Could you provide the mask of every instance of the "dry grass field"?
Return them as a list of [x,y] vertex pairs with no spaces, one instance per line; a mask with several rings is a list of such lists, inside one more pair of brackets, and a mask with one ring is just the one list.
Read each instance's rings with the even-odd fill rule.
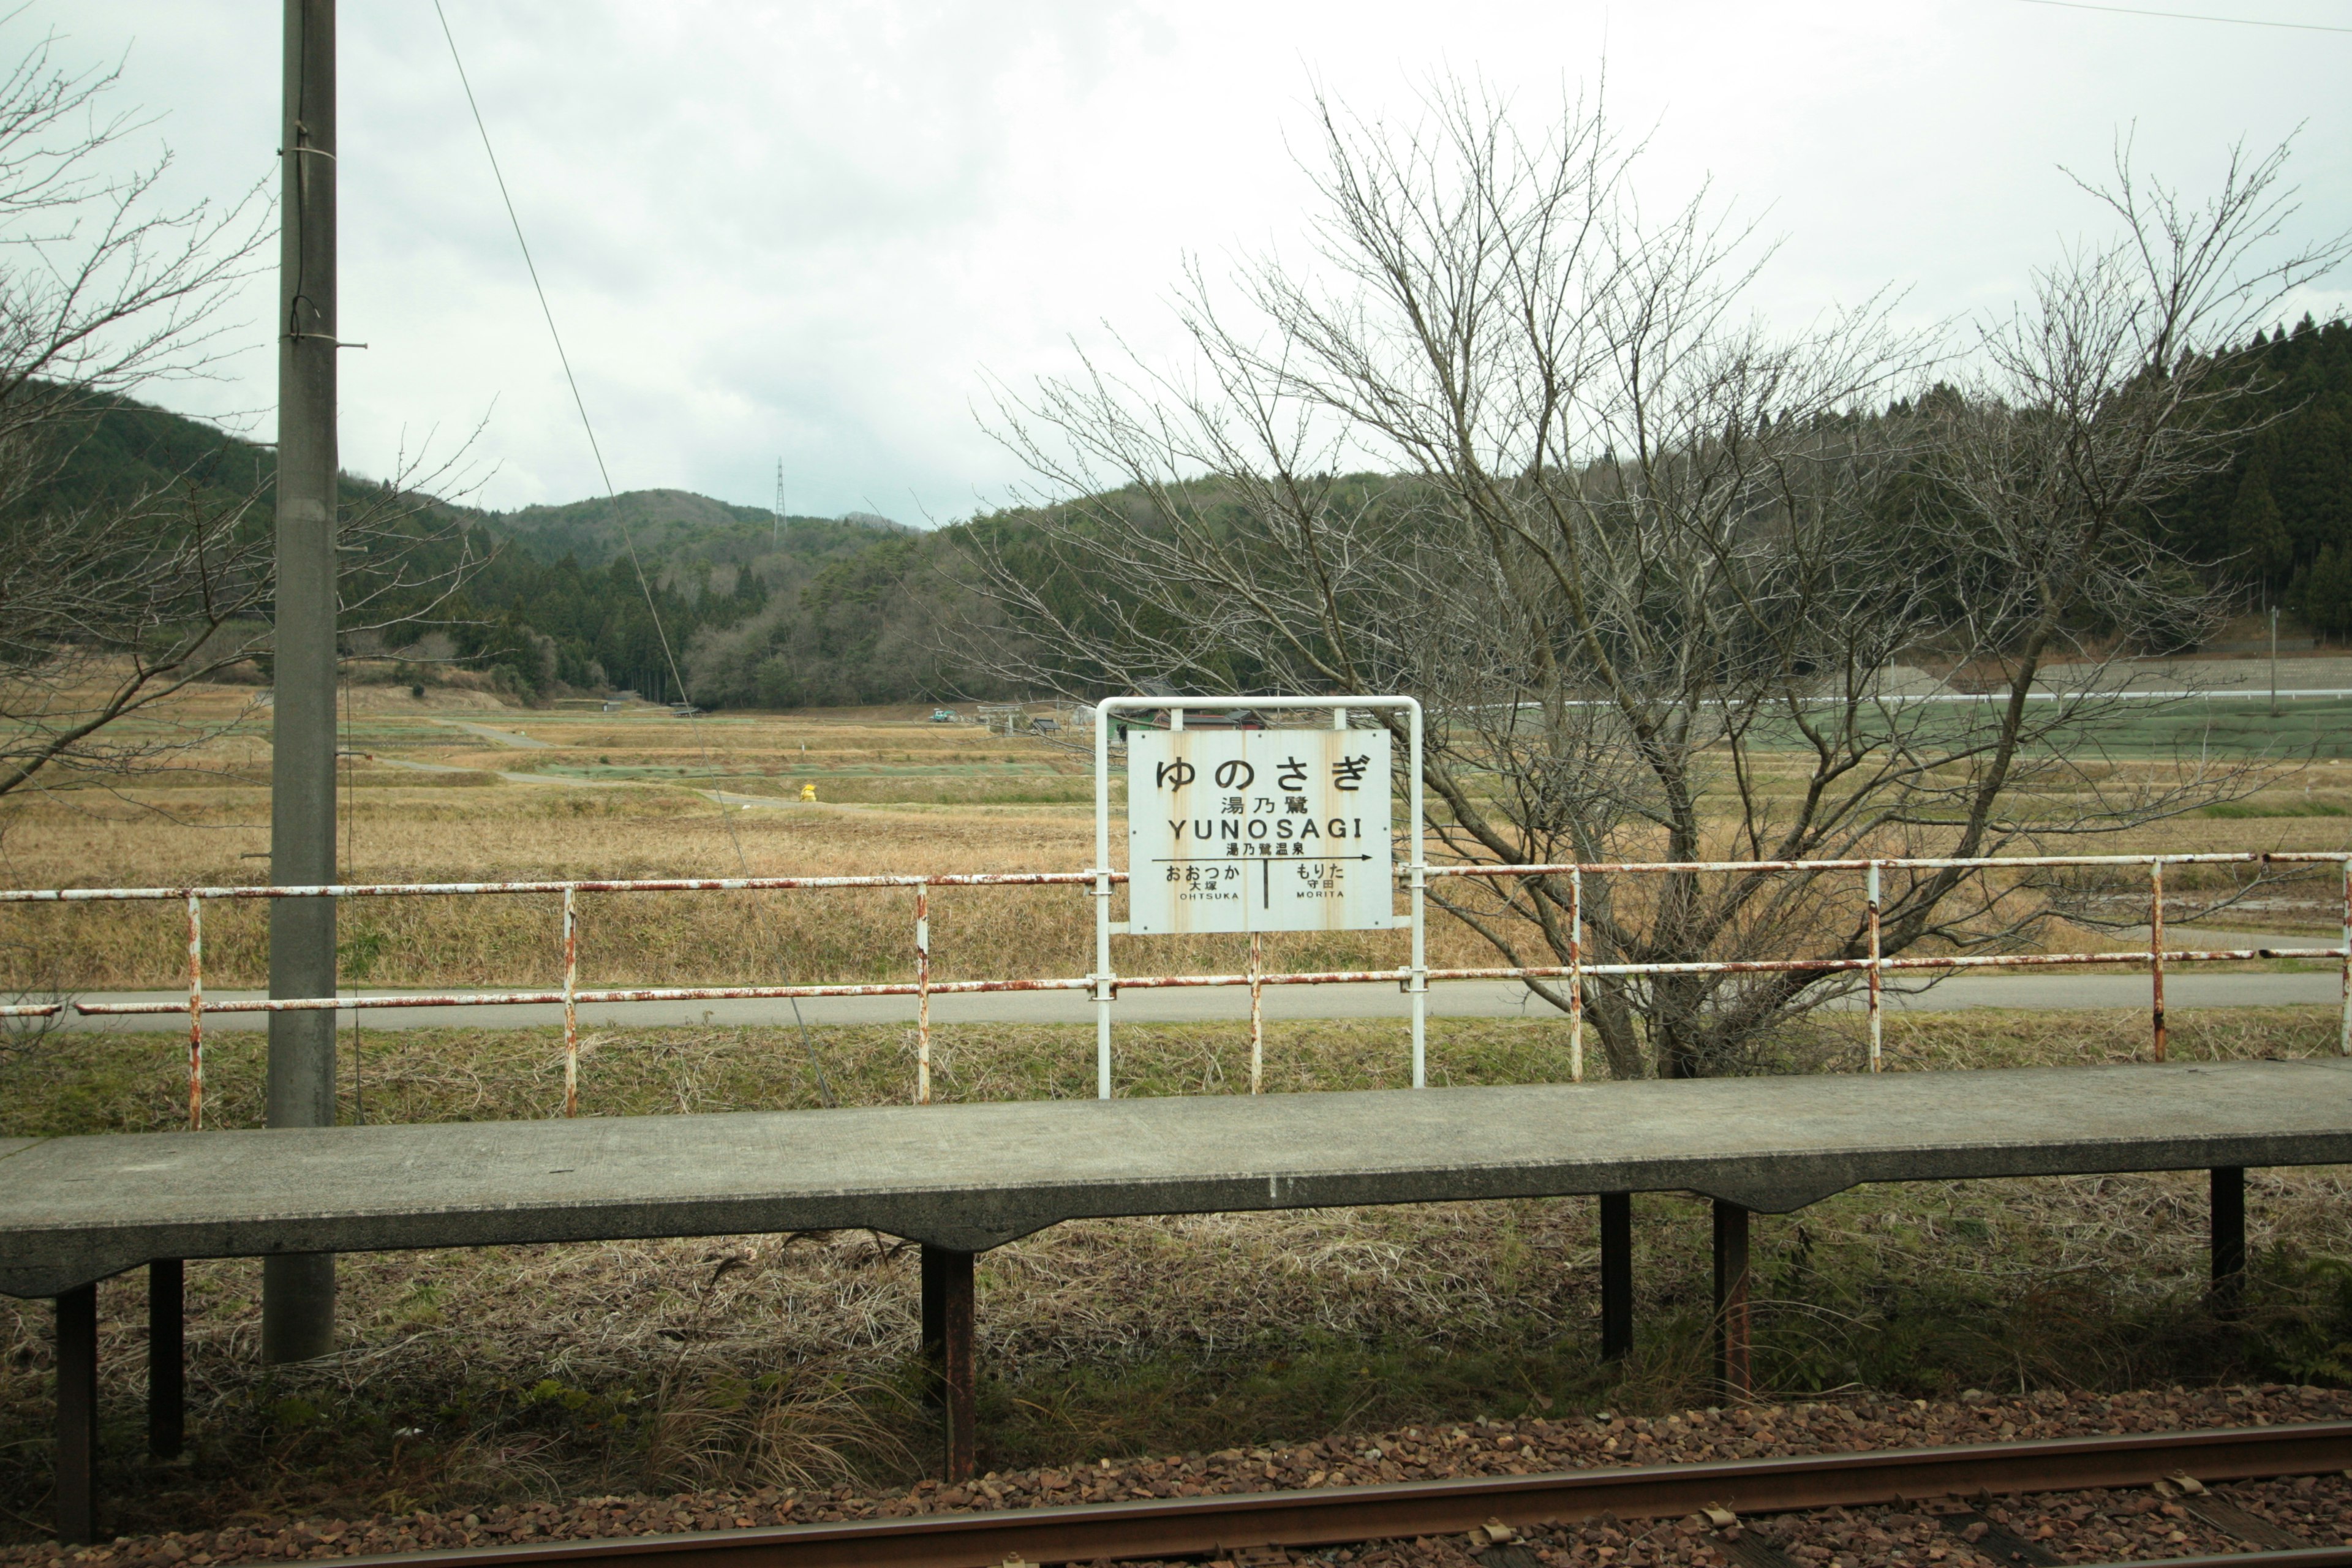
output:
[[[345,729],[341,876],[356,881],[1081,869],[1092,860],[1091,759],[1085,747],[927,721],[928,709],[677,719],[662,709],[502,710],[483,693],[354,687]],[[267,716],[246,687],[201,690],[170,722],[219,732],[134,782],[68,776],[0,805],[0,880],[12,887],[254,884],[268,880]],[[875,980],[912,974],[910,893],[840,891],[751,895],[646,895],[590,899],[583,909],[583,978],[589,984]],[[549,984],[561,960],[553,899],[354,901],[342,913],[345,981],[378,984]],[[0,910],[0,985],[63,990],[170,986],[184,981],[178,911],[152,907]],[[2069,845],[2097,852],[2352,847],[2352,767],[2323,761],[2263,768],[2248,797],[2122,836]],[[1082,973],[1090,966],[1091,910],[1075,889],[943,890],[932,899],[933,953],[941,978]],[[215,905],[207,919],[207,978],[222,987],[258,984],[266,961],[260,905]],[[2256,930],[2328,930],[2337,915],[2333,880],[2320,871],[2265,892],[2229,918]],[[1401,932],[1271,939],[1271,962],[1297,967],[1389,967],[1403,961]],[[1239,941],[1120,941],[1123,970],[1239,967]],[[1496,963],[1485,941],[1441,914],[1432,921],[1431,960],[1443,966]],[[2113,762],[2080,771],[2084,779],[2162,780],[2183,764],[2168,759]],[[2178,868],[2169,886],[2190,897],[2229,884],[2235,871]],[[2114,939],[2055,925],[2044,940],[2100,945]],[[1765,794],[1799,788],[1794,765],[1761,778]],[[2118,909],[2140,897],[2129,874],[2116,875]],[[2054,817],[2068,803],[2055,795],[2041,803]]]
[[[1092,860],[1091,759],[1057,746],[898,713],[683,721],[647,708],[628,715],[407,711],[356,711],[345,775],[342,877],[355,882],[1080,869]],[[267,879],[267,756],[258,735],[237,730],[131,788],[86,781],[0,807],[0,877],[14,887],[257,883]],[[842,891],[731,896],[650,895],[590,900],[583,911],[583,979],[592,984],[897,979],[912,974],[912,894]],[[410,900],[350,904],[341,921],[347,979],[383,984],[546,983],[561,965],[555,900]],[[152,907],[0,911],[0,979],[22,987],[118,988],[184,983],[184,940],[175,910]],[[932,899],[934,966],[941,978],[1081,973],[1091,966],[1091,907],[1076,889],[942,890]],[[207,976],[222,986],[258,984],[266,961],[263,911],[220,905],[208,916]],[[1402,963],[1402,937],[1369,933],[1276,942],[1280,961],[1350,967]],[[1239,963],[1238,941],[1179,952],[1140,938],[1126,949],[1140,963]],[[1486,950],[1468,932],[1454,932],[1439,961],[1480,962]],[[483,729],[541,745],[499,744]]]
[[[137,1459],[139,1279],[102,1287],[109,1451],[123,1529],[735,1481],[903,1481],[931,1460],[931,1423],[916,1400],[913,1256],[893,1238],[858,1233],[354,1258],[343,1265],[343,1351],[304,1368],[260,1367],[257,1264],[192,1266],[192,1457],[152,1469]],[[990,1254],[981,1265],[984,1465],[1074,1462],[1582,1405],[1655,1411],[1706,1403],[1706,1224],[1696,1201],[1662,1195],[1637,1202],[1639,1352],[1622,1367],[1597,1361],[1591,1205],[1570,1201],[1067,1225]],[[360,688],[348,722],[343,875],[355,881],[1082,868],[1091,858],[1090,765],[1078,752],[899,711],[675,719],[665,711],[511,710],[478,694]],[[1862,1189],[1759,1226],[1759,1376],[1772,1394],[2137,1385],[2243,1376],[2352,1381],[2352,1190],[2341,1172],[2256,1174],[2252,1309],[2234,1329],[2205,1313],[2201,1185],[2170,1175]],[[79,777],[0,805],[0,879],[16,887],[264,882],[268,758],[249,691],[223,688],[190,708],[227,730],[135,784]],[[584,980],[866,980],[910,973],[911,895],[896,891],[591,898],[584,906]],[[584,1046],[584,1103],[601,1115],[898,1102],[907,1094],[910,1030],[593,1030]],[[341,911],[344,980],[374,984],[552,982],[560,961],[553,899],[354,901]],[[367,1121],[497,1119],[551,1115],[561,1101],[557,1037],[545,1029],[371,1032],[360,1058]],[[0,1135],[168,1129],[181,1114],[180,1045],[169,1036],[68,1036],[0,1045]],[[171,907],[0,910],[0,966],[17,988],[171,987],[183,980],[178,911]],[[942,977],[1084,973],[1091,912],[1074,890],[944,889],[932,899],[933,946]],[[2137,1013],[1901,1016],[1888,1022],[1889,1063],[1901,1071],[2130,1058],[2146,1046]],[[2246,849],[2352,847],[2352,777],[2328,763],[2268,770],[2247,799],[2088,849]],[[0,1537],[41,1535],[50,1347],[39,1304],[0,1302]],[[967,1026],[937,1031],[938,1089],[950,1100],[1090,1093],[1087,1030]],[[1402,1084],[1394,1026],[1328,1022],[1269,1029],[1269,1087],[1286,1092]],[[1230,1092],[1247,1077],[1237,1026],[1129,1026],[1121,1031],[1121,1080],[1134,1093]],[[1433,1082],[1538,1081],[1564,1076],[1561,1025],[1540,1019],[1432,1023]],[[2332,1047],[2329,1009],[2174,1013],[2176,1057],[2300,1056]],[[208,1047],[208,1121],[226,1128],[259,1121],[260,1039],[223,1033]],[[257,904],[208,913],[209,983],[257,984],[265,958]],[[2336,914],[2326,878],[2273,888],[2231,918],[2253,930],[2327,930]],[[1397,964],[1401,932],[1272,942],[1277,964]],[[1122,968],[1237,966],[1239,942],[1121,940]],[[1853,1057],[1859,1020],[1826,1015],[1788,1049],[1814,1067]],[[1436,963],[1493,963],[1472,932],[1440,922],[1431,935]],[[2158,777],[2170,761],[2115,763]]]

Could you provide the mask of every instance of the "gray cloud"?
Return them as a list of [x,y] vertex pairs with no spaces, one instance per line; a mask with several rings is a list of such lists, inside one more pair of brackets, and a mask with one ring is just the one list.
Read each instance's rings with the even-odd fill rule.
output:
[[[1184,254],[1298,247],[1306,100],[1317,82],[1364,112],[1406,117],[1433,69],[1479,74],[1535,112],[1608,66],[1610,100],[1623,125],[1655,128],[1647,191],[1677,201],[1705,178],[1780,242],[1758,302],[1792,322],[1894,281],[1924,318],[2004,306],[2037,263],[2096,221],[2056,166],[2098,167],[2126,132],[2146,166],[2199,190],[2237,137],[2267,145],[2304,124],[2295,167],[2312,234],[2352,225],[2352,118],[2342,86],[2352,39],[1971,0],[1915,5],[1462,4],[774,6],[446,1],[619,486],[676,485],[764,503],[781,454],[794,510],[961,515],[1018,477],[969,414],[991,374],[1013,382],[1069,363],[1069,338],[1098,343],[1105,319],[1150,353],[1173,350],[1164,300]],[[341,20],[344,332],[373,346],[344,362],[345,462],[383,473],[404,439],[468,427],[496,404],[482,449],[500,466],[484,499],[500,506],[590,494],[597,481],[427,0],[345,0]],[[162,113],[182,195],[231,195],[275,169],[278,7],[250,0],[37,0],[16,28],[55,27],[69,59],[127,58],[124,97]],[[236,379],[164,396],[195,412],[268,411],[269,280],[257,280]],[[2244,14],[2328,22],[2342,14],[2307,0],[2242,0]]]

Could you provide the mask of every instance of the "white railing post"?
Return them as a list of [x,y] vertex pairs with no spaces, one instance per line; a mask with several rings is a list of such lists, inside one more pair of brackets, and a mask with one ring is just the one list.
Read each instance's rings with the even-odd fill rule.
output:
[[919,1105],[931,1102],[930,1006],[930,966],[928,898],[928,881],[917,884],[915,906],[915,939],[919,1011],[918,1023],[918,1081],[916,1100]]
[[1110,900],[1112,891],[1108,825],[1108,738],[1112,717],[1108,703],[1097,703],[1096,723],[1096,784],[1097,802],[1102,803],[1096,815],[1095,884],[1091,891],[1095,903],[1095,970],[1091,977],[1097,1015],[1097,1099],[1107,1100],[1112,1097],[1111,1019],[1113,994],[1112,984]]
[[187,949],[189,997],[188,1077],[188,1127],[191,1131],[202,1130],[204,1063],[201,898],[193,891],[186,897]]
[[2150,937],[2152,1046],[2153,1059],[2158,1063],[2168,1059],[2165,1000],[2165,980],[2163,858],[2159,856],[2150,864],[2151,889],[2151,933]]
[[2352,858],[2347,858],[2342,864],[2344,912],[2341,935],[2343,950],[2339,1014],[2338,1052],[2340,1056],[2352,1056]]
[[1251,1043],[1250,1093],[1255,1096],[1262,1093],[1263,1059],[1263,1015],[1262,1001],[1263,933],[1253,931],[1250,938],[1249,968]]
[[[1262,1017],[1259,980],[1261,945],[1259,933],[1253,932],[1251,950],[1252,1036],[1253,1043],[1252,1094],[1260,1092],[1260,1064],[1262,1057]],[[1349,710],[1343,707],[1333,709],[1331,715],[1331,728],[1336,731],[1345,731],[1349,726]],[[1415,1058],[1416,1085],[1418,1081],[1419,1048],[1416,1040]],[[1390,910],[1393,909],[1393,887],[1391,881]]]
[[578,1115],[578,1036],[576,1009],[578,939],[574,889],[567,887],[563,891],[562,919],[563,956],[564,1113],[567,1118]]
[[1581,944],[1582,904],[1581,868],[1580,865],[1570,870],[1570,924],[1569,946],[1570,988],[1570,1053],[1571,1082],[1581,1083],[1584,1077],[1583,1050],[1583,1005],[1581,994]]
[[1408,824],[1411,849],[1411,956],[1412,1077],[1414,1089],[1426,1088],[1425,1032],[1428,970],[1425,938],[1425,893],[1427,883],[1422,768],[1423,740],[1423,710],[1417,700],[1407,698],[1410,730],[1410,761]]
[[1868,1070],[1873,1073],[1883,1071],[1883,957],[1881,941],[1881,867],[1874,859],[1867,866],[1868,987]]

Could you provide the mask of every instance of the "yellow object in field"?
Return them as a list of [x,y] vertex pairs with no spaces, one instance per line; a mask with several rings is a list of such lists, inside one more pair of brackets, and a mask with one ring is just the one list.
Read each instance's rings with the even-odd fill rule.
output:
[[802,788],[800,799],[804,802],[815,802],[817,798],[816,786],[813,784],[804,784]]

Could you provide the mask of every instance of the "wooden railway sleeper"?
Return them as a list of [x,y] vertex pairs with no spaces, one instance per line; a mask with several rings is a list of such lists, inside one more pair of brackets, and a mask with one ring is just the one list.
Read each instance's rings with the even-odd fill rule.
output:
[[[2314,1552],[2321,1550],[2311,1541],[2213,1494],[2194,1478],[2184,1473],[2153,1482],[2152,1490],[2201,1522],[2263,1552]],[[1948,1510],[1938,1515],[1939,1526],[1985,1559],[2015,1568],[2058,1568],[2063,1560],[2042,1542],[2020,1534],[1976,1507]],[[1746,1568],[1799,1568],[1787,1549],[1751,1529],[1730,1510],[1710,1505],[1700,1511],[1710,1528],[1706,1538],[1727,1561]],[[1502,1548],[1475,1554],[1485,1568],[1523,1568],[1520,1563],[1503,1561]]]
[[1706,1539],[1729,1562],[1749,1568],[1798,1568],[1797,1563],[1783,1549],[1748,1528],[1733,1510],[1711,1504],[1701,1511],[1712,1529]]
[[2063,1560],[2038,1542],[2021,1537],[1979,1510],[1969,1509],[1943,1514],[1940,1521],[1942,1529],[1964,1541],[1974,1551],[1998,1563],[2016,1565],[2020,1568],[2053,1568]]
[[2313,1551],[2315,1543],[2215,1495],[2191,1476],[2180,1474],[2155,1484],[2155,1491],[2168,1499],[2178,1496],[2185,1511],[2209,1526],[2258,1548],[2283,1551]]

